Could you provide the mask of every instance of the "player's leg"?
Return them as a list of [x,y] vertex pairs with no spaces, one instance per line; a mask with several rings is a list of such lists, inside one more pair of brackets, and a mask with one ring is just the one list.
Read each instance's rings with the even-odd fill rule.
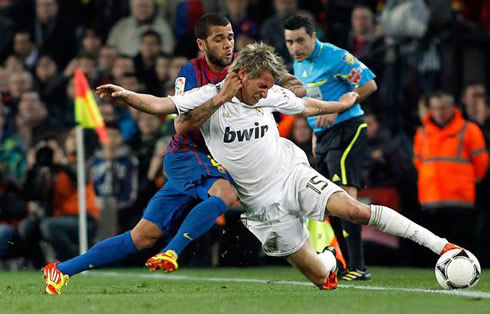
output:
[[217,218],[226,212],[227,208],[231,206],[236,199],[237,195],[235,190],[229,181],[221,178],[208,178],[202,185],[196,188],[199,198],[204,200],[192,209],[186,217],[181,226],[174,237],[161,252],[172,250],[179,256],[185,247],[205,233],[214,225]]
[[287,261],[294,266],[307,278],[318,287],[328,289],[334,289],[337,283],[336,280],[337,262],[334,251],[326,250],[323,253],[317,254],[312,245],[308,239],[299,250],[292,254],[286,257]]
[[232,179],[223,167],[208,155],[198,152],[192,152],[194,153],[180,156],[185,158],[187,164],[187,168],[193,175],[193,179],[188,179],[180,185],[181,192],[203,201],[193,208],[185,218],[176,234],[161,252],[148,260],[151,270],[162,269],[168,272],[173,271],[178,267],[177,261],[178,257],[187,245],[208,231],[215,223],[216,219],[226,211],[233,203],[237,199],[237,194],[231,183]]
[[87,269],[98,268],[114,264],[126,259],[130,255],[144,249],[152,247],[164,233],[166,227],[176,215],[176,211],[186,206],[190,203],[190,198],[177,192],[169,181],[154,196],[149,202],[142,219],[138,223],[133,230],[111,238],[106,239],[96,244],[85,253],[79,256],[62,263],[58,264],[58,269],[65,275],[71,276]]
[[136,253],[140,250],[150,247],[163,235],[162,231],[152,222],[142,218],[133,230],[104,240],[96,244],[85,253],[81,255],[61,263],[57,265],[58,269],[65,275],[72,276],[88,269],[99,268],[117,263],[124,260],[132,254]]
[[[349,281],[354,280],[371,280],[371,275],[366,269],[364,257],[363,244],[361,237],[361,233],[362,229],[360,225],[344,219],[340,219],[349,258],[348,259],[348,269],[341,275],[341,279]],[[352,198],[357,199],[357,195],[358,189],[353,186],[341,185],[340,187],[346,191]]]
[[369,225],[383,232],[409,239],[432,250],[435,254],[442,254],[449,242],[445,239],[437,236],[427,229],[417,224],[390,208],[378,205],[365,205],[343,192],[337,192],[330,196],[326,209],[329,214],[337,216],[358,224]]
[[[128,232],[106,239],[96,244],[85,253],[76,257],[61,263],[51,263],[43,267],[44,279],[46,283],[45,291],[49,294],[60,294],[62,289],[68,282],[70,276],[80,273],[80,272],[94,268],[98,268],[114,264],[125,259],[130,255],[139,251],[131,237],[131,233]],[[151,227],[152,223],[142,219],[135,228],[146,229],[148,234],[148,232],[157,231]],[[147,244],[144,242],[138,242],[141,244]],[[153,226],[160,231],[157,226]]]

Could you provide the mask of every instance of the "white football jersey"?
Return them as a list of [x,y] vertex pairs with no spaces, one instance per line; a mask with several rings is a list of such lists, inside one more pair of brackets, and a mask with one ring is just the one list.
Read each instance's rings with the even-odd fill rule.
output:
[[[256,105],[250,106],[239,101],[236,97],[221,106],[201,128],[201,132],[213,157],[226,168],[234,180],[240,199],[250,210],[275,201],[275,192],[282,189],[290,170],[294,165],[302,163],[308,164],[306,154],[299,148],[287,139],[280,137],[274,117],[272,113],[276,111],[290,115],[296,115],[304,111],[304,101],[296,96],[290,91],[275,85],[269,91],[267,97],[259,101]],[[187,92],[182,95],[171,97],[175,104],[180,115],[197,107],[217,94],[220,85],[207,85]]]

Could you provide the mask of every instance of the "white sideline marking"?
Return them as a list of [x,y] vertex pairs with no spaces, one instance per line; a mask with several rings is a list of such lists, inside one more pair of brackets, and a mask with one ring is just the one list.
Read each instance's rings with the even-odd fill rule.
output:
[[[313,286],[313,284],[308,282],[290,281],[279,281],[258,279],[236,278],[224,278],[202,277],[196,277],[183,275],[167,274],[125,274],[116,272],[98,271],[96,272],[87,272],[86,275],[93,276],[116,277],[128,277],[150,279],[185,281],[229,282],[257,283],[266,284],[297,285],[300,286]],[[359,286],[353,285],[339,284],[339,288],[348,288],[364,290],[383,290],[398,291],[420,293],[427,293],[440,294],[478,298],[490,299],[490,293],[486,292],[466,290],[438,290],[417,288],[385,287],[365,285]]]

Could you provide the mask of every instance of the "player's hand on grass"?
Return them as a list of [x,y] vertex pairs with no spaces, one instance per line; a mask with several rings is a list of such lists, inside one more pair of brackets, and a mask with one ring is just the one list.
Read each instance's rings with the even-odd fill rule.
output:
[[238,92],[242,87],[242,85],[237,73],[231,72],[233,73],[229,73],[225,79],[223,86],[219,94],[220,94],[221,97],[223,102],[227,102],[231,100]]

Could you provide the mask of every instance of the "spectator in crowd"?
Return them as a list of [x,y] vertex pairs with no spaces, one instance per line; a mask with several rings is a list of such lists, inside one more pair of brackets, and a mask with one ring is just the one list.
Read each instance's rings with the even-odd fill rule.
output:
[[152,30],[159,34],[162,42],[162,50],[167,53],[172,53],[175,45],[173,34],[167,22],[161,17],[154,15],[154,5],[152,0],[130,0],[131,15],[118,21],[111,30],[107,43],[115,48],[118,53],[134,57],[138,52],[141,35],[148,30]]
[[182,66],[186,64],[188,61],[187,57],[181,56],[174,56],[170,61],[169,65],[168,74],[168,78],[169,82],[174,83]]
[[252,19],[248,15],[248,0],[226,0],[226,17],[230,20],[235,37],[235,51],[239,51],[239,50],[247,45],[256,41],[258,37],[258,24]]
[[38,48],[37,50],[36,44],[33,40],[32,35],[28,32],[22,31],[16,33],[14,39],[14,52],[17,57],[22,61],[26,69],[33,71],[36,64],[39,53]]
[[169,73],[170,56],[165,54],[159,54],[161,55],[157,57],[157,60],[155,66],[155,72],[157,77],[159,88],[157,94],[156,92],[156,96],[165,96],[165,85],[167,81],[169,76],[168,71]]
[[435,92],[429,98],[429,114],[424,118],[422,127],[417,131],[414,143],[414,160],[418,173],[418,182],[419,200],[424,208],[428,213],[428,224],[437,232],[451,239],[456,237],[461,245],[471,250],[474,246],[473,242],[476,214],[474,209],[476,184],[483,178],[488,166],[488,155],[482,133],[476,124],[464,120],[459,109],[457,109],[451,96],[441,92]]
[[[30,257],[35,267],[46,259],[40,247],[40,242],[45,241],[53,246],[57,259],[71,258],[78,253],[78,200],[76,179],[75,140],[75,129],[71,129],[67,136],[64,145],[70,155],[65,155],[63,148],[59,145],[55,137],[51,135],[40,141],[31,151],[33,158],[24,189],[28,202],[28,217],[22,220],[19,226],[19,232],[24,244],[27,256]],[[95,202],[95,195],[93,184],[89,183],[86,188],[87,222],[89,240],[93,239],[96,220],[100,214]]]
[[103,46],[100,51],[98,59],[98,66],[96,72],[96,81],[104,84],[112,82],[112,72],[117,58],[117,54],[114,48],[110,46]]
[[40,52],[52,55],[59,68],[63,68],[75,55],[77,45],[74,30],[75,26],[70,20],[59,14],[59,5],[58,0],[35,0],[35,10],[36,16],[30,28],[30,32]]
[[147,91],[151,94],[157,94],[161,93],[159,83],[156,72],[155,67],[157,59],[161,52],[161,40],[160,36],[156,31],[148,30],[141,35],[139,53],[133,58],[136,76],[139,82],[142,82],[145,86]]
[[464,87],[462,98],[462,107],[463,113],[465,118],[481,125],[483,124],[484,120],[478,118],[478,116],[483,117],[480,112],[485,108],[485,103],[486,92],[485,88],[483,84],[479,82],[471,82]]
[[16,183],[20,186],[23,182],[26,170],[26,147],[24,141],[20,138],[19,134],[15,132],[13,125],[8,123],[9,111],[5,106],[4,108],[0,98],[0,169],[1,179],[7,181],[12,181]]
[[26,147],[30,148],[33,143],[35,143],[47,133],[52,132],[55,128],[54,122],[49,118],[46,106],[41,100],[39,94],[36,90],[31,89],[22,93],[19,104],[18,111],[15,117],[16,131],[20,136],[25,144]]
[[38,90],[42,101],[47,104],[49,115],[55,119],[63,119],[65,109],[63,106],[66,98],[65,93],[66,82],[58,72],[56,64],[52,58],[48,55],[41,55],[35,67],[35,79],[37,90]]
[[8,56],[5,62],[5,67],[7,71],[8,74],[20,72],[25,70],[24,66],[21,60],[16,55],[12,54],[13,55]]
[[119,119],[114,106],[112,105],[108,99],[102,98],[97,98],[99,101],[98,106],[102,117],[105,123],[117,124]]
[[263,23],[260,28],[260,38],[266,43],[274,47],[280,56],[285,60],[290,60],[290,56],[287,49],[285,44],[284,31],[284,23],[286,19],[296,11],[297,7],[297,0],[274,0],[274,6],[276,13],[272,16],[266,19]]
[[133,73],[135,72],[135,68],[134,64],[133,59],[126,56],[118,55],[114,63],[114,65],[112,69],[112,78],[113,82],[118,83],[120,79],[121,78],[127,73]]
[[8,79],[8,93],[4,97],[4,104],[10,109],[15,112],[17,109],[20,98],[23,92],[33,88],[33,80],[29,72],[25,71],[19,72],[9,72]]
[[82,44],[82,52],[92,55],[94,58],[98,58],[101,50],[103,41],[101,35],[96,28],[92,26],[89,26],[84,29],[82,38],[81,42]]
[[88,161],[91,177],[94,181],[96,194],[99,199],[110,198],[114,200],[118,211],[118,225],[119,231],[131,229],[139,218],[138,213],[134,212],[133,207],[137,198],[138,190],[138,161],[129,147],[123,143],[123,139],[118,124],[106,123],[108,139],[110,140],[106,143],[101,143],[101,149],[95,152],[95,155]]

